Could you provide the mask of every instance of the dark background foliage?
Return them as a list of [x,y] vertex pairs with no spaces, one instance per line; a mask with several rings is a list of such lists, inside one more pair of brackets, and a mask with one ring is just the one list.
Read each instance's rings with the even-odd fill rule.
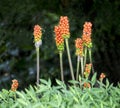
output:
[[[21,89],[28,86],[30,84],[35,84],[36,80],[36,54],[33,39],[33,28],[35,24],[39,24],[43,29],[43,33],[42,37],[43,43],[42,47],[40,49],[40,64],[41,68],[40,72],[40,77],[46,79],[51,78],[54,83],[54,78],[60,78],[59,62],[59,58],[54,39],[54,34],[53,30],[55,25],[57,25],[60,17],[61,16],[65,15],[69,17],[70,25],[71,38],[69,39],[69,43],[74,67],[76,68],[76,61],[75,52],[74,41],[77,37],[81,37],[82,33],[83,25],[85,21],[91,21],[93,25],[92,35],[93,43],[93,61],[95,70],[99,75],[101,72],[105,72],[110,81],[116,84],[120,79],[120,58],[119,60],[120,54],[120,43],[119,39],[120,33],[120,0],[23,0],[25,1],[19,0],[0,0],[0,89],[5,88],[10,89],[12,79],[18,79],[20,86],[19,88]],[[71,79],[70,75],[68,62],[66,52],[64,52],[64,73],[66,80]]]

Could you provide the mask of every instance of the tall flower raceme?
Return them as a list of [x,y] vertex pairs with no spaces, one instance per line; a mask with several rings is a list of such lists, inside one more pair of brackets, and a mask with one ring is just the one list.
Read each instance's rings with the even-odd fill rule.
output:
[[64,50],[64,40],[62,36],[60,26],[55,26],[54,29],[55,34],[55,38],[56,44],[58,51],[63,52]]
[[67,16],[66,16],[61,16],[60,19],[59,23],[61,31],[62,36],[65,40],[66,46],[68,57],[70,69],[71,74],[72,78],[72,80],[75,80],[74,75],[72,63],[71,58],[69,47],[68,39],[70,38],[69,24],[69,21]]
[[42,28],[38,25],[35,25],[34,28],[34,32],[33,32],[35,44],[35,47],[40,47],[40,46],[42,43],[41,39],[42,35],[42,31],[41,33]]
[[17,80],[15,79],[13,80],[12,81],[11,90],[14,91],[16,91],[18,87],[19,84]]
[[40,67],[39,64],[40,66],[39,59],[39,48],[42,44],[42,39],[41,41],[42,34],[42,30],[41,32],[42,28],[38,25],[35,25],[34,28],[34,33],[33,31],[35,45],[36,49],[37,57],[37,84],[39,84],[39,77]]
[[75,41],[76,52],[77,58],[77,69],[76,76],[76,80],[78,80],[79,72],[79,64],[81,60],[81,73],[83,77],[83,55],[84,57],[83,50],[83,40],[81,38],[77,38]]
[[92,23],[90,22],[85,22],[85,24],[83,26],[83,34],[82,38],[84,43],[86,47],[91,48],[92,46],[91,37],[92,27]]
[[63,69],[63,65],[62,56],[64,49],[64,40],[62,36],[60,26],[56,26],[54,27],[55,37],[56,45],[59,52],[60,62],[61,75],[61,79],[64,83],[64,78]]
[[91,64],[86,64],[84,74],[85,78],[88,78],[90,74],[91,70],[91,68],[92,64],[90,63]]
[[[90,22],[85,22],[85,24],[83,26],[83,33],[82,37],[84,44],[85,48],[84,49],[84,56],[85,54],[84,59],[84,69],[85,67],[87,55],[87,49],[89,51],[89,55],[90,63],[92,64],[91,50],[92,46],[91,36],[92,32],[92,23]],[[92,66],[92,71],[94,74],[93,64]]]
[[68,38],[70,38],[69,25],[69,21],[67,16],[61,16],[60,19],[59,25],[60,25],[62,37],[65,39]]
[[84,55],[83,52],[83,40],[81,38],[77,38],[75,41],[76,53],[76,55],[82,57]]

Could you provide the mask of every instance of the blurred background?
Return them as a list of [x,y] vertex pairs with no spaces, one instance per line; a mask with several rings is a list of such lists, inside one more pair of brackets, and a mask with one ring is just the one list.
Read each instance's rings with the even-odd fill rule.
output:
[[[49,77],[54,82],[56,78],[60,80],[59,58],[58,51],[57,51],[54,39],[54,26],[58,24],[60,16],[68,16],[70,23],[70,27],[71,37],[69,40],[70,50],[72,55],[72,59],[74,68],[74,71],[76,71],[76,59],[75,52],[74,41],[77,37],[81,37],[82,33],[83,25],[85,21],[90,21],[93,25],[92,33],[93,49],[92,47],[93,55],[93,62],[95,70],[98,74],[98,77],[101,72],[104,72],[111,83],[117,84],[120,80],[120,42],[119,38],[120,34],[120,0],[23,0],[25,1],[19,0],[0,0],[0,90],[3,88],[10,89],[12,79],[16,79],[20,82],[19,89],[22,89],[26,87],[30,84],[35,84],[36,80],[36,54],[34,45],[33,34],[33,28],[35,24],[39,24],[43,29],[42,31],[43,33],[42,37],[43,43],[40,49],[40,67],[41,65],[40,74],[40,78],[48,79]],[[71,79],[66,51],[65,50],[63,59],[64,61],[64,75],[66,80]]]

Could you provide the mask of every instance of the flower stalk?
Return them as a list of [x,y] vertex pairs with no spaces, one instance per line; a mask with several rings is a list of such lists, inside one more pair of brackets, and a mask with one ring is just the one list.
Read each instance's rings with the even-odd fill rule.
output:
[[39,84],[39,78],[40,68],[40,64],[39,60],[40,62],[39,58],[40,60],[39,53],[39,48],[40,47],[36,48],[37,60],[36,59],[37,63],[37,68],[36,66],[37,70],[37,84]]
[[80,62],[80,56],[77,56],[77,65],[76,78],[77,82],[78,80],[79,74]]
[[35,44],[36,52],[36,57],[37,55],[36,60],[37,61],[36,65],[37,63],[36,67],[37,73],[37,78],[36,76],[37,82],[36,81],[37,85],[39,84],[39,80],[40,68],[40,61],[39,52],[39,48],[42,44],[42,40],[41,39],[42,35],[41,28],[39,25],[35,25],[34,28],[34,34],[33,32]]
[[72,63],[71,58],[69,47],[68,41],[67,37],[65,40],[67,52],[69,63],[70,70],[71,74],[72,80],[75,80],[74,75]]
[[87,56],[87,47],[85,47],[84,50],[84,61],[83,66],[85,71],[86,60]]
[[63,68],[63,62],[62,57],[63,53],[61,51],[59,52],[60,64],[61,76],[61,81],[65,82],[64,81],[64,77]]
[[91,48],[87,49],[89,50],[89,58],[90,62],[92,65],[91,69],[93,74],[94,74],[94,69],[92,59]]
[[80,58],[81,62],[81,74],[83,78],[84,75],[84,70],[83,61],[83,57]]

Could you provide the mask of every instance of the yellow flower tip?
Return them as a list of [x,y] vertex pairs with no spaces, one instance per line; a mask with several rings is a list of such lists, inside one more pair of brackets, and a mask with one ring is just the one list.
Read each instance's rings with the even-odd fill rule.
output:
[[35,42],[37,42],[41,40],[42,32],[41,33],[42,28],[38,25],[35,25],[34,28],[34,32],[33,33]]

